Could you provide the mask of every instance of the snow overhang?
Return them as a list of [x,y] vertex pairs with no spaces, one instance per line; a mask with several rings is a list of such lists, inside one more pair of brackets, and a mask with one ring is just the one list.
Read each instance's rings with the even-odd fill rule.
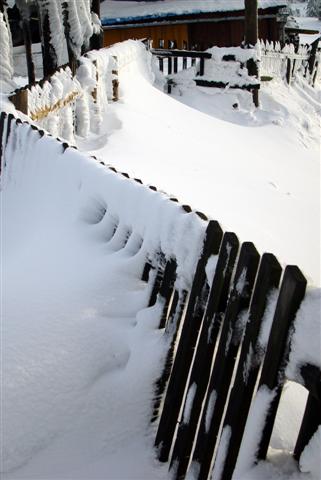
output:
[[[193,15],[235,12],[244,10],[244,0],[202,0],[198,1],[190,0],[169,0],[146,2],[133,1],[105,0],[101,5],[101,21],[103,26],[119,25],[133,23],[163,21],[174,19],[176,17],[187,17]],[[259,8],[262,10],[279,7],[278,8],[287,6],[287,0],[259,0]]]

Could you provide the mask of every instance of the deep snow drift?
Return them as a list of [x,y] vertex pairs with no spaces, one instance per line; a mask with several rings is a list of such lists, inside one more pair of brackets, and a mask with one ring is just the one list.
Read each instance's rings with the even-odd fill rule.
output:
[[[3,458],[4,480],[37,479],[155,480],[168,478],[167,468],[157,463],[152,449],[153,435],[149,425],[152,385],[160,368],[164,345],[156,325],[157,311],[145,309],[149,289],[134,275],[135,260],[131,252],[107,241],[113,218],[101,225],[92,221],[113,191],[100,174],[92,174],[91,161],[75,159],[72,154],[53,157],[45,146],[29,144],[29,151],[22,149],[13,155],[14,162],[8,167],[2,189],[3,318],[2,331],[3,361]],[[106,162],[180,196],[181,200],[205,211],[239,234],[242,240],[254,240],[261,253],[266,249],[277,254],[283,263],[297,262],[315,285],[319,285],[319,146],[316,138],[318,105],[316,93],[302,84],[289,88],[276,82],[262,92],[262,107],[258,112],[252,109],[249,96],[235,93],[200,90],[188,82],[183,84],[171,99],[152,85],[154,73],[142,47],[132,42],[115,47],[119,60],[121,100],[110,107],[100,134],[79,142],[81,148],[94,151]],[[264,462],[250,471],[243,470],[238,479],[265,479],[317,480],[317,475],[299,473],[288,452],[293,446],[306,396],[304,389],[288,386],[285,391],[270,450],[270,462]],[[313,469],[320,440],[319,436],[305,453],[302,465],[305,472]],[[136,214],[117,188],[118,196],[114,203],[128,213],[128,223]],[[310,315],[312,310],[302,307],[301,320]],[[313,304],[317,313],[319,291]],[[230,106],[236,102],[240,105],[235,112]],[[140,208],[150,208],[148,199]],[[104,167],[95,165],[95,170],[105,171]],[[187,259],[186,273],[192,269]]]
[[[283,264],[298,264],[312,285],[320,286],[320,143],[319,138],[320,88],[313,89],[301,80],[290,87],[277,80],[263,86],[260,94],[261,106],[257,111],[253,106],[250,93],[197,88],[189,76],[194,76],[187,71],[181,83],[174,91],[172,96],[165,95],[152,84],[156,70],[146,63],[146,55],[143,50],[136,60],[120,66],[121,99],[118,103],[111,105],[101,135],[77,142],[81,148],[93,152],[107,163],[112,163],[117,168],[178,196],[181,201],[192,205],[219,221],[225,229],[235,231],[242,240],[252,240],[261,252],[272,251]],[[131,56],[128,43],[118,45],[117,52],[119,59]]]

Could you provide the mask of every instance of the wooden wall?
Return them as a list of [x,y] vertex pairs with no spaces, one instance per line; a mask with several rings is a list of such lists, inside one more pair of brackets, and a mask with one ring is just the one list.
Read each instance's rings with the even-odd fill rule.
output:
[[188,43],[188,28],[186,24],[176,24],[174,25],[155,26],[145,27],[141,27],[117,29],[109,29],[104,31],[104,46],[108,46],[118,42],[130,39],[138,39],[149,38],[153,40],[153,46],[157,49],[160,40],[165,40],[164,48],[168,48],[168,42],[171,41],[176,40],[177,44],[177,48],[184,48]]
[[[215,45],[220,47],[227,46],[239,46],[243,40],[244,34],[244,19],[226,21],[179,24],[171,25],[135,27],[128,28],[106,29],[104,32],[104,46],[108,46],[118,42],[130,39],[138,39],[149,38],[153,40],[153,47],[158,49],[160,40],[164,40],[164,48],[170,47],[169,42],[175,40],[179,49],[196,47],[198,49],[203,50]],[[259,20],[259,37],[265,40],[274,41],[279,39],[279,26],[275,18],[265,18]]]
[[[239,46],[242,42],[244,38],[244,20],[234,20],[232,21],[194,23],[189,25],[189,42],[191,46],[198,46],[198,49],[206,49],[212,46],[226,47],[233,46]],[[266,40],[273,41],[278,40],[278,25],[273,17],[268,19],[259,19],[259,38]]]

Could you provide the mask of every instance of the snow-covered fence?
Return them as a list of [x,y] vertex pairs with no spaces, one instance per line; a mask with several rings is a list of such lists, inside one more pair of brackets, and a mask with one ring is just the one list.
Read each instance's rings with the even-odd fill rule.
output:
[[235,88],[246,89],[252,91],[259,88],[260,84],[258,79],[254,75],[249,75],[247,67],[248,62],[256,62],[257,56],[255,49],[246,49],[239,47],[222,48],[214,47],[205,52],[171,49],[152,49],[151,53],[158,58],[159,66],[160,71],[167,76],[167,85],[168,93],[172,91],[172,86],[179,85],[181,79],[178,73],[194,66],[194,80],[196,85],[217,88]]
[[305,296],[306,280],[296,265],[286,267],[279,287],[282,269],[277,260],[271,253],[260,256],[252,243],[246,242],[240,246],[236,234],[228,232],[224,234],[219,224],[156,189],[96,161],[63,142],[48,136],[40,129],[3,112],[0,118],[0,160],[2,169],[1,182],[3,186],[13,179],[17,163],[31,164],[33,173],[47,161],[51,169],[58,169],[62,181],[66,181],[79,206],[79,218],[88,225],[92,233],[103,237],[111,250],[123,252],[122,258],[130,258],[130,274],[145,281],[148,295],[149,318],[163,329],[167,352],[161,376],[156,380],[153,420],[158,422],[156,444],[160,461],[170,461],[170,467],[175,478],[183,479],[191,467],[197,479],[206,479],[214,464],[214,480],[230,480],[235,468],[239,470],[266,456],[284,382],[288,378],[305,386],[310,392],[295,451],[295,457],[300,458],[321,423],[321,391],[319,350],[305,341],[307,328],[317,338],[319,309],[312,291]]
[[317,51],[317,46],[319,39],[314,45],[308,46],[304,45],[300,45],[298,49],[292,44],[287,44],[282,49],[279,42],[271,42],[260,40],[259,45],[260,54],[259,56],[260,60],[259,64],[260,76],[262,80],[267,79],[277,78],[285,80],[289,85],[299,74],[308,79],[311,84],[314,84],[319,68],[319,55]]
[[15,105],[17,109],[29,116],[35,123],[45,129],[55,137],[62,137],[70,142],[74,142],[74,135],[87,136],[90,131],[98,133],[103,120],[103,115],[110,101],[118,99],[117,58],[113,55],[109,55],[106,48],[102,54],[97,51],[90,52],[80,58],[76,75],[73,75],[68,65],[60,67],[53,75],[33,84],[16,90],[10,98]]
[[[298,344],[305,345],[304,333],[299,337],[295,334],[289,362],[290,339],[293,329],[300,320],[295,318],[306,291],[306,280],[297,266],[288,266],[283,273],[282,283],[279,288],[282,269],[277,260],[272,254],[264,254],[261,259],[253,244],[246,241],[241,247],[235,234],[226,232],[223,237],[218,225],[211,223],[209,227],[191,291],[184,294],[175,291],[167,321],[162,324],[169,339],[170,348],[163,373],[157,384],[154,421],[159,410],[160,415],[155,444],[161,462],[170,461],[170,468],[175,479],[183,479],[190,467],[196,480],[207,479],[213,467],[215,480],[231,480],[234,470],[250,467],[258,460],[266,457],[283,386],[287,377],[305,386],[310,392],[305,414],[295,449],[297,460],[321,423],[321,385],[319,351],[301,353],[299,362],[297,358]],[[311,313],[315,317],[311,323],[318,327],[318,311],[316,307]],[[302,307],[309,308],[309,299]],[[189,297],[187,306],[177,304],[186,302]],[[169,303],[163,298],[164,305]]]

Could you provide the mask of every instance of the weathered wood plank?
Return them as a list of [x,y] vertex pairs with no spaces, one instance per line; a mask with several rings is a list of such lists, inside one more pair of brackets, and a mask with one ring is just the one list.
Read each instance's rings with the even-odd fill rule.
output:
[[218,253],[222,237],[222,231],[218,223],[214,221],[210,221],[208,225],[202,253],[197,266],[189,300],[184,324],[171,375],[155,441],[155,445],[158,449],[158,458],[165,463],[168,459],[183,399],[188,376],[190,369],[199,331],[201,326],[208,293],[205,268],[209,257]]

